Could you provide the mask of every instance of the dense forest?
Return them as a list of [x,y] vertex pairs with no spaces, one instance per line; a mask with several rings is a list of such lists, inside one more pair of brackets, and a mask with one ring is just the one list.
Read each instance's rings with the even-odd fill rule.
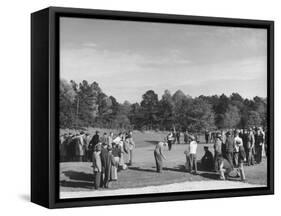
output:
[[141,103],[130,103],[126,101],[122,103],[118,102],[113,96],[109,96],[105,94],[96,82],[90,83],[84,80],[80,84],[73,81],[60,80],[60,128],[67,128],[95,127],[104,128],[128,129],[149,130],[171,130],[171,128],[176,128],[180,130],[198,131],[226,128],[244,128],[252,126],[266,126],[267,100],[263,98],[257,96],[252,99],[244,98],[237,93],[233,93],[229,96],[224,95],[202,96],[193,98],[179,90],[172,94],[169,90],[165,90],[161,98],[152,90],[145,91],[140,102]]

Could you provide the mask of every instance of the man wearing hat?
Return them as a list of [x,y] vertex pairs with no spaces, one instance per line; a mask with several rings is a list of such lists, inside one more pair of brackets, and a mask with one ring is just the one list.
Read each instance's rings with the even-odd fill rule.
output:
[[214,161],[212,153],[209,151],[208,146],[204,146],[204,149],[205,153],[201,160],[201,165],[203,170],[208,171],[212,171],[213,169],[213,161]]

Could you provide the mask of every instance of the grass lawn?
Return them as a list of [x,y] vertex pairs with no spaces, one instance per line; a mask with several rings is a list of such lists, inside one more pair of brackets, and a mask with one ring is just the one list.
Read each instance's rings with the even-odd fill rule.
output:
[[[159,185],[189,181],[203,181],[215,179],[218,180],[218,174],[210,172],[199,171],[199,175],[193,175],[185,171],[184,167],[185,161],[185,156],[183,152],[187,149],[187,144],[179,144],[173,145],[172,152],[165,149],[164,153],[167,159],[164,164],[164,169],[163,173],[159,173],[155,172],[155,163],[153,153],[155,143],[162,140],[166,134],[162,132],[134,132],[133,138],[134,138],[136,144],[136,148],[134,152],[134,163],[128,170],[120,171],[118,174],[118,181],[111,183],[110,188],[114,189],[121,188],[129,188]],[[61,191],[83,191],[92,190],[93,186],[93,172],[91,167],[91,163],[83,162],[68,162],[60,164],[60,185]],[[249,167],[245,166],[246,182],[253,184],[266,185],[267,183],[267,165],[265,157],[262,163],[258,165]],[[203,141],[203,137],[200,137],[200,143],[198,146],[197,157],[198,161],[204,154],[203,146],[207,145]],[[241,178],[235,178],[230,181],[239,181]],[[212,151],[212,144],[208,144],[210,150]],[[94,133],[94,128],[90,133]]]

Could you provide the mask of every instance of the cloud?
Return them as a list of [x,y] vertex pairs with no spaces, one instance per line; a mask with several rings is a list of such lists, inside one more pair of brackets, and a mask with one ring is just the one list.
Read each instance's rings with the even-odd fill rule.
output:
[[141,22],[114,21],[89,19],[72,19],[64,18],[61,27],[61,55],[60,76],[68,80],[72,79],[78,82],[85,80],[98,82],[106,94],[112,95],[121,100],[127,99],[133,102],[140,99],[145,90],[153,89],[160,95],[166,89],[173,91],[180,89],[193,96],[197,96],[202,93],[206,94],[226,92],[240,92],[246,95],[266,94],[267,67],[266,56],[266,31],[262,29],[205,26],[193,25],[177,25]]

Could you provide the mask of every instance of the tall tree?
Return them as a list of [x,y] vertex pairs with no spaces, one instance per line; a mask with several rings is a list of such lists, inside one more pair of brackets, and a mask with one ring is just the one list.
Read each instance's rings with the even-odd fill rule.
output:
[[97,117],[98,113],[98,96],[101,92],[101,90],[96,82],[93,82],[90,86],[87,81],[83,80],[79,85],[79,87],[77,90],[77,95],[75,101],[76,107],[77,125],[82,126],[80,125],[88,126],[93,125],[93,127],[95,117]]
[[249,111],[248,118],[248,122],[247,122],[249,127],[257,126],[261,125],[262,121],[262,118],[261,118],[259,113],[255,111]]
[[215,116],[215,123],[218,128],[223,128],[224,126],[224,120],[225,114],[229,106],[230,102],[229,98],[224,94],[222,94],[219,98],[217,103],[215,107],[214,106]]
[[65,80],[61,80],[60,83],[60,126],[64,128],[71,127],[73,126],[75,119],[75,111],[73,105],[74,107],[74,102],[76,95],[76,93],[73,88],[71,84],[70,84]]
[[182,105],[180,118],[181,116],[181,123],[183,128],[188,130],[192,132],[197,132],[202,131],[206,129],[213,129],[214,127],[214,114],[210,104],[204,100],[200,98],[196,98],[192,100],[186,100]]
[[241,116],[239,112],[239,110],[236,106],[230,105],[229,105],[227,110],[224,115],[223,126],[223,128],[233,128],[238,127],[236,126],[240,123],[241,117]]
[[145,125],[148,126],[149,129],[153,129],[158,123],[158,106],[159,102],[158,99],[158,95],[152,90],[148,90],[142,97],[141,106]]
[[142,109],[139,103],[135,103],[131,105],[131,107],[129,115],[129,119],[131,123],[133,128],[137,129],[141,129],[144,123],[143,122],[143,118],[144,118],[143,114]]
[[159,102],[159,121],[161,129],[168,130],[172,128],[175,123],[175,104],[171,94],[169,90],[165,90],[164,94],[163,94],[162,98]]

